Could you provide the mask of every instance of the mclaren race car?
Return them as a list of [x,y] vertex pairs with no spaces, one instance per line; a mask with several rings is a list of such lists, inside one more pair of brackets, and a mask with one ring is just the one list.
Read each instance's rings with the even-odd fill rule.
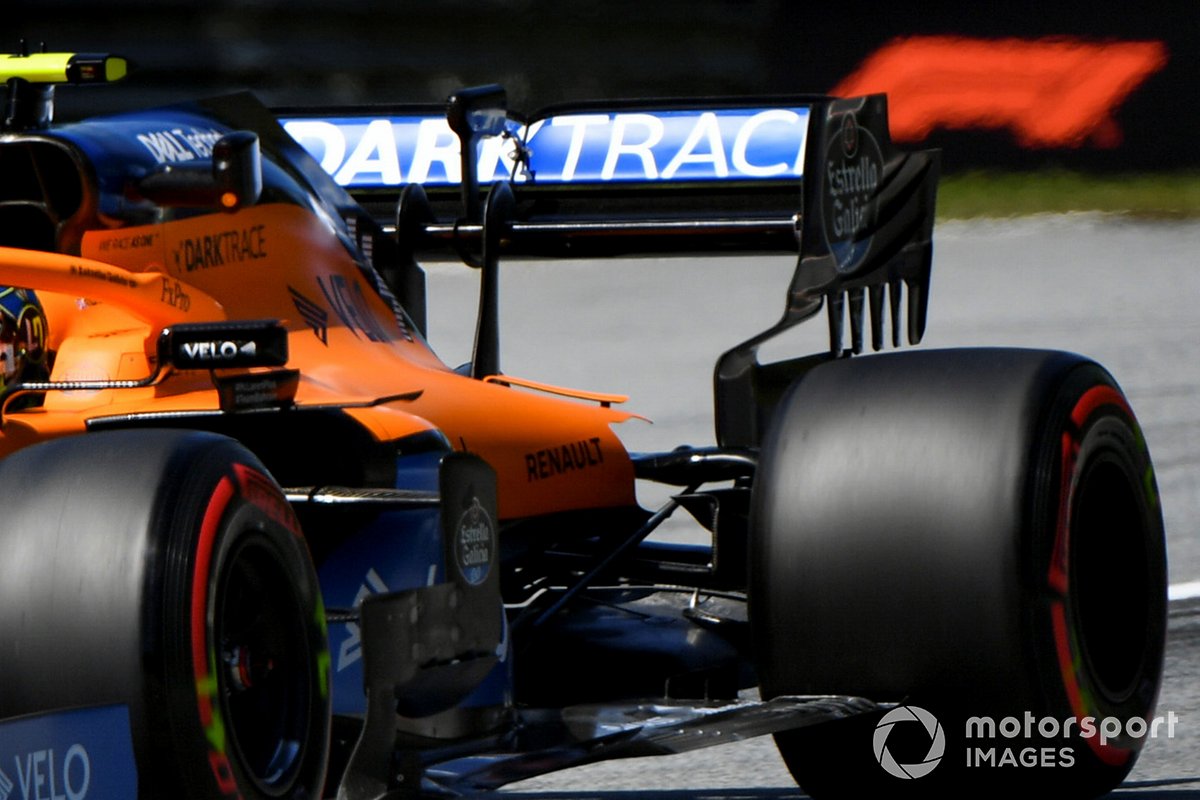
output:
[[[892,146],[883,96],[591,103],[513,115],[499,87],[463,89],[442,106],[267,110],[248,94],[54,124],[54,86],[120,79],[127,65],[115,55],[41,54],[0,58],[8,98],[0,146],[0,511],[0,796],[7,798],[382,798],[479,792],[545,772],[609,758],[672,753],[772,733],[797,782],[813,795],[857,797],[866,791],[973,794],[1028,785],[1089,797],[1118,785],[1138,758],[1161,678],[1165,616],[1164,532],[1150,459],[1134,413],[1112,377],[1092,360],[1063,352],[1001,349],[873,351],[922,339],[928,306],[938,154]],[[586,258],[648,253],[790,253],[798,259],[778,324],[715,359],[715,445],[637,454],[621,444],[625,397],[532,382],[501,370],[498,287],[506,257]],[[473,357],[462,368],[445,364],[427,343],[425,270],[430,258],[459,259],[481,279]],[[828,350],[765,363],[759,346],[825,311]],[[651,534],[672,515],[691,520],[701,544],[675,545]],[[639,481],[671,487],[661,508],[638,506]]]

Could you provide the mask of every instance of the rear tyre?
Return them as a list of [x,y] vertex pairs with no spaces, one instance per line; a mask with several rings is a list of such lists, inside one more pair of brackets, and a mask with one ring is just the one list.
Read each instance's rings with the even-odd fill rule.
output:
[[133,431],[83,435],[32,447],[0,462],[0,506],[6,515],[0,546],[10,556],[0,563],[0,713],[7,716],[75,706],[117,703],[127,705],[142,794],[191,798],[318,798],[323,788],[329,731],[328,657],[323,610],[315,575],[291,508],[256,458],[231,439],[195,432]]
[[[751,527],[751,609],[763,695],[841,693],[900,703],[905,709],[782,735],[776,741],[797,782],[817,796],[856,796],[865,791],[990,793],[1030,785],[1081,798],[1107,792],[1128,774],[1145,740],[1161,677],[1166,609],[1166,572],[1163,527],[1150,459],[1132,410],[1109,374],[1092,362],[1064,353],[1007,350],[915,351],[834,362],[811,371],[787,393],[765,446],[755,489]],[[1088,719],[1120,721],[1119,736],[1079,736],[1080,726]]]

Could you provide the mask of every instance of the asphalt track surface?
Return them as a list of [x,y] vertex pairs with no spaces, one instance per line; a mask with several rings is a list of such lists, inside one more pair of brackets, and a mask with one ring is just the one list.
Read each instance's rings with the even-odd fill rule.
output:
[[[1141,420],[1156,467],[1166,523],[1172,597],[1166,670],[1158,711],[1178,716],[1174,738],[1149,741],[1129,780],[1114,796],[1200,800],[1200,359],[1200,222],[1136,222],[1116,217],[1085,215],[942,224],[937,230],[929,328],[922,347],[996,345],[1056,348],[1087,354],[1107,366],[1123,386]],[[502,269],[502,369],[509,374],[580,388],[629,394],[627,408],[655,422],[627,421],[618,431],[632,451],[712,444],[711,373],[718,354],[777,321],[795,261],[786,258],[670,259],[572,262],[512,262]],[[594,765],[515,784],[506,791],[514,797],[688,800],[782,798],[800,796],[768,738],[683,755]],[[475,313],[478,274],[458,265],[438,264],[430,267],[430,342],[449,363],[468,360]],[[826,346],[825,322],[817,318],[763,353],[764,360],[818,351]],[[685,539],[695,534],[680,526],[664,535]]]

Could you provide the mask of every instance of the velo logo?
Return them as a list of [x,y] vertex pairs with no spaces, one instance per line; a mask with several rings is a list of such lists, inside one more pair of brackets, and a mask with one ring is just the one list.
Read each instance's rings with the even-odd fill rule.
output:
[[[875,729],[873,740],[873,747],[876,760],[888,774],[901,779],[916,779],[926,776],[936,768],[944,755],[946,744],[944,731],[940,723],[934,715],[925,709],[915,706],[902,705],[891,710],[881,718]],[[888,740],[897,724],[915,722],[922,726],[929,739],[929,748],[923,759],[914,763],[899,763],[888,748]]]

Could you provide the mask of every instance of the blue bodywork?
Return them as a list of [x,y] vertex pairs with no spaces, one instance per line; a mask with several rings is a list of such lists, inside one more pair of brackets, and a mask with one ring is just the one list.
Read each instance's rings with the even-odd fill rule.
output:
[[134,800],[137,796],[138,782],[130,731],[129,711],[125,706],[116,705],[67,710],[8,720],[0,723],[0,797],[13,800],[82,800],[86,798],[102,798],[106,800]]
[[[319,577],[325,604],[329,608],[353,608],[371,595],[418,588],[443,582],[446,576],[439,510],[432,508],[379,513],[368,525],[352,534],[319,568]],[[350,622],[330,627],[334,713],[352,715],[364,712],[362,656],[362,645],[358,623]],[[441,453],[434,452],[397,459],[397,488],[437,491]]]

